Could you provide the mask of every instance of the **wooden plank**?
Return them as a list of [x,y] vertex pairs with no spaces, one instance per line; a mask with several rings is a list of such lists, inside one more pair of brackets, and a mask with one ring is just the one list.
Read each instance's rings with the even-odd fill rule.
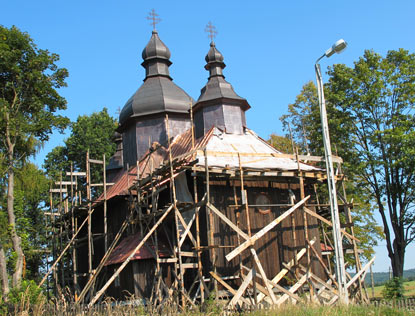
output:
[[52,193],[67,193],[67,189],[50,189],[49,192]]
[[[46,280],[48,276],[54,269],[57,264],[61,259],[66,252],[74,241],[78,234],[81,230],[83,226],[84,226],[88,219],[88,217],[87,217],[80,226],[77,231],[72,237],[70,241],[68,242],[66,246],[58,257],[53,264],[49,269],[39,284],[38,287],[41,287],[42,285]],[[94,210],[94,208],[91,213],[91,215]]]
[[182,263],[182,268],[185,269],[198,268],[198,264],[196,263]]
[[234,230],[242,237],[246,240],[250,239],[249,238],[249,236],[240,229],[230,220],[214,206],[212,204],[208,203],[206,206],[210,209],[221,219],[227,224]]
[[[306,207],[304,207],[304,211],[310,215],[317,218],[318,219],[325,223],[331,227],[332,227],[332,223],[330,221],[319,215],[315,212],[311,210]],[[360,242],[360,240],[350,234],[343,229],[340,229],[341,232],[346,236],[351,239],[355,240],[356,242]]]
[[56,180],[55,185],[76,185],[76,182],[66,181],[57,181]]
[[252,281],[254,268],[252,268],[246,277],[245,277],[243,282],[230,302],[228,306],[233,307],[238,303],[242,295],[243,294],[250,283]]
[[[286,158],[290,159],[297,160],[297,156],[292,154],[270,153],[249,153],[233,152],[211,151],[207,151],[207,156],[218,157],[237,157],[239,153],[240,157],[267,157],[282,158]],[[325,161],[325,158],[321,156],[298,155],[298,159],[301,161],[311,161],[320,162]],[[339,163],[343,162],[342,158],[337,156],[332,156],[333,162]],[[203,155],[203,151],[199,150],[198,149],[197,154],[199,155]]]
[[[286,289],[278,284],[269,280],[267,280],[271,286],[277,288],[277,290],[278,290],[289,295],[294,299],[297,301],[301,301],[301,298],[297,295],[290,292]],[[259,304],[258,298],[261,297],[261,300],[265,298],[268,294],[268,290],[264,288],[266,290],[264,291],[260,291],[263,293],[260,293],[257,297],[257,301]],[[249,268],[242,266],[242,268],[248,271],[249,271]],[[257,276],[261,279],[263,279],[261,275],[259,275]],[[256,286],[260,285],[257,282]]]
[[[291,293],[295,293],[307,280],[307,274],[304,274],[297,283],[292,286],[288,291]],[[285,293],[282,297],[281,296],[277,302],[277,305],[280,305],[284,303],[290,296],[286,294]]]
[[256,264],[262,278],[264,282],[269,295],[271,299],[273,304],[276,304],[277,301],[271,286],[264,271],[259,259],[255,250],[251,247],[250,251]]
[[253,236],[251,237],[227,255],[226,254],[226,258],[229,262],[231,260],[239,254],[250,246],[254,244],[256,240],[257,240],[263,236],[277,225],[283,220],[296,210],[299,207],[307,201],[310,197],[311,196],[307,196],[307,197],[303,199],[295,205],[281,215],[266,226],[263,228]]
[[[306,240],[309,245],[309,246],[314,254],[317,258],[323,268],[328,276],[329,276],[330,278],[331,274],[326,265],[322,259],[321,257],[316,250],[313,245],[312,246],[308,240]],[[335,285],[338,286],[338,285],[335,279],[333,278],[332,280]]]
[[86,176],[86,172],[66,172],[67,177],[68,176],[72,176],[70,175],[75,176],[79,176],[84,177]]
[[130,254],[129,256],[117,270],[106,283],[96,294],[91,300],[87,307],[89,307],[93,306],[96,302],[102,295],[105,291],[112,283],[115,279],[121,272],[131,260],[135,254],[145,243],[148,239],[167,216],[173,208],[172,204],[159,219],[146,235]]
[[157,260],[159,263],[175,263],[177,262],[177,258],[161,258]]
[[104,162],[102,160],[90,159],[89,160],[90,163],[99,164],[104,164]]
[[[220,277],[212,271],[210,271],[211,276],[215,279],[225,288],[235,296],[237,293],[238,292],[234,289],[228,284]],[[251,305],[249,301],[243,297],[241,297],[241,299],[245,304],[250,305]]]
[[346,284],[346,288],[348,289],[360,276],[363,273],[372,265],[375,259],[375,255],[359,272],[355,274],[351,280]]
[[[286,268],[283,268],[271,281],[272,282],[278,284],[279,281],[290,271],[287,268],[291,268],[295,265],[296,261],[297,262],[302,258],[307,251],[307,249],[306,247],[302,249],[297,253],[296,260],[294,258],[285,265],[288,267]],[[261,294],[260,293],[257,297],[257,302],[260,302],[265,296]],[[310,243],[313,245],[316,241],[316,238],[313,238]]]

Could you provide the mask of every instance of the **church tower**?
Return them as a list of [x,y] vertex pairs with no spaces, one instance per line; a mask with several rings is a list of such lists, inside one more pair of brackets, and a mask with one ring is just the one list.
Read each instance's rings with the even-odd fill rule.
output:
[[226,81],[222,71],[226,67],[223,56],[216,47],[212,37],[209,51],[205,58],[206,62],[205,69],[209,71],[209,76],[207,84],[201,90],[201,94],[193,108],[195,124],[195,134],[196,138],[203,136],[213,125],[227,133],[236,134],[243,134],[246,124],[245,111],[251,108],[247,100],[236,94],[231,84]]
[[[149,143],[158,142],[167,147],[167,138],[169,134],[171,138],[182,133],[190,127],[190,116],[189,111],[194,101],[188,94],[174,83],[169,73],[169,66],[173,63],[169,60],[171,55],[168,48],[160,39],[157,31],[154,28],[150,40],[142,53],[143,62],[142,65],[145,68],[146,74],[143,84],[127,102],[120,113],[119,120],[120,126],[118,130],[122,135],[123,161],[124,167],[135,165],[137,160],[141,158],[149,148]],[[168,119],[169,133],[167,133],[166,114],[168,115]]]

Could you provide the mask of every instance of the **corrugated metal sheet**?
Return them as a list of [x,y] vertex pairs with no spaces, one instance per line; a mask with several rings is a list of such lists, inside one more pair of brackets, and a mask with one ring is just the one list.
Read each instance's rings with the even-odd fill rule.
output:
[[[105,265],[106,266],[123,262],[128,258],[133,251],[142,240],[139,233],[126,237],[122,240],[118,246],[114,249]],[[155,245],[149,240],[148,240],[133,256],[132,260],[138,260],[149,259],[154,258],[149,248],[155,253]],[[172,256],[167,245],[161,238],[158,241],[159,257],[164,258]]]

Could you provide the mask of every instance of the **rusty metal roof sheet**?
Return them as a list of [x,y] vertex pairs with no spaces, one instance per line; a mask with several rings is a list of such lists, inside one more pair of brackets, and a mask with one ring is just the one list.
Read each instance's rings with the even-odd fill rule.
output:
[[[121,241],[119,245],[115,248],[109,257],[105,265],[107,266],[123,262],[127,259],[142,240],[139,233],[128,236]],[[132,260],[137,260],[150,259],[154,258],[152,252],[155,253],[155,245],[148,239],[145,244],[134,254]],[[163,239],[159,238],[158,241],[159,257],[163,258],[172,256],[167,243]]]

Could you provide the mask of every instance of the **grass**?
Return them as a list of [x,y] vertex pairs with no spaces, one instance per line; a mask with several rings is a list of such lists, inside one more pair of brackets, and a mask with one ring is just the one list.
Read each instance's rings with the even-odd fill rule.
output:
[[[414,297],[415,295],[415,281],[407,281],[405,282],[404,283],[404,296],[407,297]],[[374,297],[377,298],[382,298],[382,291],[384,287],[384,285],[379,285],[381,286],[375,286],[374,289]],[[371,288],[368,288],[368,292],[372,297],[372,293]]]
[[[213,302],[202,310],[196,309],[180,311],[177,307],[172,305],[164,306],[160,309],[156,310],[148,308],[133,306],[115,306],[109,303],[98,306],[89,310],[83,310],[70,305],[62,304],[56,306],[45,303],[37,306],[22,304],[9,312],[9,314],[0,312],[1,315],[32,316],[133,316],[137,315],[162,316],[199,316],[206,315],[210,316],[219,315],[224,315],[222,307],[214,306]],[[383,306],[382,307],[353,305],[347,306],[326,306],[304,305],[284,305],[279,308],[246,312],[240,312],[226,313],[227,316],[327,316],[404,316],[415,315],[415,311],[400,310]]]

